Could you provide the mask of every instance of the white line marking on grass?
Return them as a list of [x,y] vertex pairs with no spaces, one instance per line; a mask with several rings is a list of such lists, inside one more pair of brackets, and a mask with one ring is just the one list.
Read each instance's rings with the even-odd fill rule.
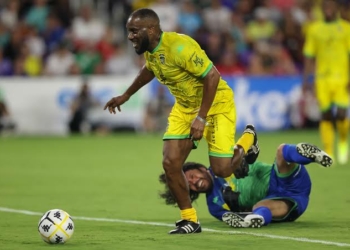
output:
[[[283,236],[267,234],[259,233],[255,233],[239,231],[232,230],[228,231],[224,230],[218,230],[206,228],[202,228],[203,231],[215,233],[226,234],[235,234],[248,235],[267,238],[294,241],[300,242],[313,243],[325,245],[331,245],[341,247],[350,247],[350,244],[346,243],[328,241],[320,240],[316,240],[307,238],[303,238]],[[110,222],[121,223],[141,225],[164,226],[162,227],[174,227],[174,225],[165,223],[154,222],[150,222],[131,220],[114,219],[104,218],[97,218],[77,216],[72,216],[73,219],[78,220],[93,221]],[[36,212],[25,210],[21,210],[8,208],[4,207],[0,207],[0,212],[16,213],[21,214],[30,215],[41,216],[45,213]]]

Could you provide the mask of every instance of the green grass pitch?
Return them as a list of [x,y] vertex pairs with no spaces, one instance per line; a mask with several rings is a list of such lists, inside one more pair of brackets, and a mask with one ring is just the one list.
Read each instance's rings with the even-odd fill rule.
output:
[[[307,212],[294,223],[275,224],[259,229],[233,229],[211,217],[206,208],[204,195],[194,204],[203,227],[209,230],[200,234],[184,236],[167,234],[175,220],[179,220],[179,212],[177,208],[166,206],[158,196],[161,186],[158,182],[158,176],[161,171],[162,145],[161,135],[145,135],[121,134],[103,137],[89,136],[63,138],[47,137],[23,138],[0,138],[0,250],[45,249],[54,248],[78,250],[103,249],[170,249],[270,249],[339,249],[350,248],[350,200],[349,189],[350,166],[337,166],[326,169],[313,164],[308,166],[313,183],[311,198]],[[41,240],[37,230],[37,225],[40,215],[29,215],[21,213],[3,212],[5,208],[43,213],[49,209],[60,208],[75,216],[75,231],[71,240],[64,245],[48,245]],[[295,143],[303,141],[319,144],[318,131],[289,131],[274,133],[260,133],[259,138],[261,149],[260,160],[272,163],[277,146],[282,142]],[[206,143],[202,141],[198,149],[192,152],[189,159],[208,164]],[[83,220],[78,217],[103,218],[99,221]],[[140,224],[154,222],[154,225]]]

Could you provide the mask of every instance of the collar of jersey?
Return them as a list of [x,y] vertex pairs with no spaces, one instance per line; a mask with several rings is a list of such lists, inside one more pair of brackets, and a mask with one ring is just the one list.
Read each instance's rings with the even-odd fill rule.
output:
[[161,44],[164,33],[165,32],[162,32],[159,43],[158,44],[153,50],[151,53],[152,54],[156,52],[159,48]]

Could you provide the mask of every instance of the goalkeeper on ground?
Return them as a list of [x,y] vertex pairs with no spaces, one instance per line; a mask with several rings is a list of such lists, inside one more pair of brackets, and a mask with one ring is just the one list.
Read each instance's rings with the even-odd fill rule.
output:
[[[272,222],[280,222],[293,221],[300,217],[305,211],[308,205],[311,188],[311,181],[305,165],[314,162],[326,167],[330,167],[333,161],[330,156],[316,146],[306,143],[300,143],[296,145],[288,144],[282,144],[278,147],[276,158],[274,163],[264,163],[256,161],[259,151],[256,133],[253,126],[248,125],[245,132],[254,132],[255,138],[254,143],[246,155],[240,146],[236,144],[234,153],[242,156],[240,162],[234,163],[240,165],[239,170],[229,178],[220,178],[215,176],[210,167],[208,168],[199,163],[191,162],[184,163],[183,170],[189,185],[191,198],[192,202],[197,199],[200,193],[205,193],[209,211],[211,215],[233,227],[260,227],[268,224]],[[176,204],[169,190],[166,188],[165,192],[161,193],[161,197],[165,198],[167,204]],[[164,173],[160,177],[160,182],[165,183]]]

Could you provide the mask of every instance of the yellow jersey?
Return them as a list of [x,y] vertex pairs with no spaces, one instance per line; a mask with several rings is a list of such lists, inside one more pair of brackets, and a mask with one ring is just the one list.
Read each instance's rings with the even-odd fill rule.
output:
[[[169,89],[171,93],[175,98],[177,106],[182,112],[189,113],[193,113],[198,112],[202,101],[203,91],[203,79],[212,68],[213,64],[209,59],[206,54],[195,40],[188,36],[174,32],[163,32],[158,46],[151,52],[145,52],[146,66],[148,70],[152,71],[161,84],[166,85]],[[228,103],[233,104],[233,91],[224,80],[220,77],[216,95],[208,115],[211,114],[223,112]]]
[[324,21],[318,21],[312,24],[307,31],[305,44],[304,45],[303,52],[306,57],[314,57],[316,61],[316,69],[315,74],[316,82],[325,81],[340,82],[347,83],[349,79],[349,63],[350,41],[350,23],[341,19],[336,20],[336,21],[328,23]]

